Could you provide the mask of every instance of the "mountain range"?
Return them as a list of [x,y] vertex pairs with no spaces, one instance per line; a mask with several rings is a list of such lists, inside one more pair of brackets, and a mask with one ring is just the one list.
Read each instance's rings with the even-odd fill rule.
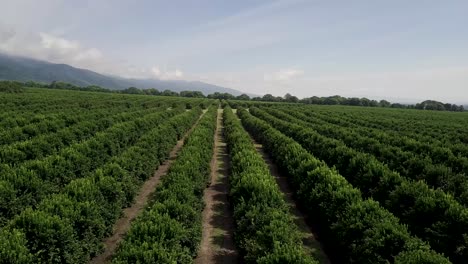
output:
[[39,60],[23,57],[13,56],[0,53],[0,80],[34,81],[39,82],[50,83],[54,81],[60,81],[69,83],[80,86],[97,85],[107,89],[119,90],[131,87],[144,88],[142,89],[155,88],[161,91],[168,90],[178,92],[186,90],[199,91],[206,95],[216,92],[225,93],[229,93],[237,96],[244,92],[198,81],[169,80],[149,79],[133,79],[123,78],[101,74],[85,69],[76,68],[66,64],[57,64]]

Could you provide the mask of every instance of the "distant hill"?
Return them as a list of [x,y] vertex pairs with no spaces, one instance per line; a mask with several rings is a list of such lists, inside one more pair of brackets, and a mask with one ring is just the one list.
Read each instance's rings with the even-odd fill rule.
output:
[[188,90],[200,91],[206,95],[216,92],[238,95],[243,93],[237,90],[214,85],[197,81],[167,80],[145,79],[128,79],[104,75],[89,70],[76,68],[65,64],[56,64],[28,58],[6,55],[0,53],[0,80],[32,81],[49,83],[53,81],[61,81],[81,86],[97,85],[108,89],[119,90],[133,86],[139,88],[155,88],[162,91],[166,89],[177,92]]

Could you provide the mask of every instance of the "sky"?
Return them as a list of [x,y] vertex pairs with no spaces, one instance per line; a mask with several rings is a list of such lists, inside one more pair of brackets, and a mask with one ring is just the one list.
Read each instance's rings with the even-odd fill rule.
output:
[[468,0],[355,0],[351,1],[341,0],[241,0],[233,1],[211,0],[163,0],[0,0],[0,52],[30,57],[90,69],[101,73],[136,78],[197,80],[260,95],[269,93],[279,97],[289,93],[300,97],[340,95],[350,97],[367,97],[373,99],[389,99],[402,102],[433,99],[455,103],[468,103]]

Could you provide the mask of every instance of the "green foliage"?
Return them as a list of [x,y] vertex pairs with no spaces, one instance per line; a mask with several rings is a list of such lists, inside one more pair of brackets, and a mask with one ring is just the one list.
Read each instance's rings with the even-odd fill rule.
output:
[[[376,202],[362,199],[360,191],[354,188],[340,175],[335,171],[327,167],[324,163],[317,160],[296,142],[274,129],[267,123],[253,116],[243,109],[237,109],[245,127],[257,138],[270,153],[279,167],[290,176],[291,184],[295,190],[298,200],[309,214],[318,216],[316,220],[320,228],[321,237],[327,248],[338,253],[335,261],[343,263],[384,263],[393,262],[396,255],[407,256],[404,252],[420,250],[422,258],[429,258],[435,256],[436,263],[448,263],[448,260],[432,252],[426,244],[420,240],[411,236],[406,227],[400,224],[397,218],[383,208]],[[279,120],[273,119],[268,119],[269,123],[280,128]],[[288,128],[283,131],[294,131],[293,125],[288,123]],[[305,134],[301,134],[301,138],[310,138]],[[251,107],[250,111],[256,113]]]
[[121,93],[130,94],[144,94],[144,92],[142,90],[135,87],[129,87],[129,88],[122,90]]
[[422,250],[414,250],[412,251],[408,251],[400,253],[395,259],[395,264],[425,264],[450,263],[448,260],[439,255],[432,252],[428,253],[426,251]]
[[117,253],[111,263],[193,263],[191,252],[179,242],[187,239],[187,233],[184,226],[175,219],[166,214],[161,214],[149,212],[134,222],[124,241],[120,245]]
[[[177,138],[176,128],[183,127],[187,130],[200,114],[200,109],[174,116],[138,139],[134,147],[129,148],[120,155],[115,156],[112,161],[84,178],[74,179],[64,187],[62,193],[53,195],[42,201],[38,206],[38,210],[31,210],[29,214],[47,223],[52,221],[54,225],[41,229],[38,222],[35,226],[26,225],[31,217],[26,218],[27,220],[21,221],[14,219],[9,223],[8,227],[15,228],[25,233],[28,240],[27,248],[33,257],[37,259],[37,263],[83,263],[88,261],[90,256],[98,253],[101,248],[101,240],[112,231],[111,227],[120,214],[123,207],[130,204],[135,194],[136,187],[145,179],[149,177],[160,162],[166,158],[171,148],[176,144]],[[132,164],[138,163],[144,166],[137,169],[133,166],[125,167],[131,159]],[[67,239],[62,239],[60,245],[51,243],[58,241],[57,236],[67,235]],[[48,231],[40,234],[38,230],[47,230],[47,228],[57,228],[56,232]],[[54,227],[59,223],[64,224],[63,228]],[[57,257],[54,252],[62,252],[61,257]],[[140,154],[143,152],[152,154],[144,156]],[[146,172],[144,176],[141,171]]]
[[[410,231],[431,245],[434,250],[447,255],[455,262],[466,259],[468,244],[465,238],[468,233],[468,210],[462,206],[451,197],[438,190],[430,189],[425,183],[408,180],[391,170],[385,165],[378,161],[373,155],[362,153],[345,145],[340,141],[326,137],[305,126],[301,126],[301,120],[288,118],[298,124],[280,120],[257,108],[251,108],[250,112],[272,124],[283,132],[295,139],[311,152],[324,160],[331,166],[335,166],[343,176],[362,191],[366,197],[372,197],[397,216],[403,223],[407,224]],[[282,118],[288,120],[286,115],[281,115]],[[355,140],[360,136],[351,137]]]
[[209,94],[207,97],[211,99],[215,99],[226,100],[234,99],[235,97],[235,96],[229,93],[222,93],[216,92],[212,94]]
[[6,228],[18,229],[25,234],[27,242],[27,246],[33,254],[38,263],[78,263],[83,262],[84,255],[76,240],[76,234],[73,229],[70,222],[57,216],[48,214],[44,212],[27,209],[10,223]]
[[367,98],[348,98],[337,95],[333,96],[325,97],[320,97],[314,96],[309,98],[305,98],[299,101],[306,104],[327,105],[345,105],[356,106],[373,107],[402,108],[417,109],[426,110],[449,111],[464,111],[464,107],[462,105],[446,104],[439,102],[431,100],[427,100],[422,102],[415,105],[407,105],[396,103],[391,103],[385,100],[381,100],[378,102],[375,100],[371,100]]
[[309,258],[304,256],[302,249],[296,246],[280,244],[281,243],[276,243],[271,251],[266,253],[266,255],[258,259],[256,263],[263,264],[282,264],[286,263],[305,264],[313,264],[318,262]]
[[[98,133],[82,131],[89,134],[88,139],[67,146],[64,142],[70,142],[71,133],[64,133],[62,143],[57,143],[61,150],[36,150],[34,153],[24,152],[26,162],[10,165],[0,164],[0,184],[1,198],[0,207],[2,230],[0,234],[0,251],[1,261],[8,263],[85,263],[102,249],[101,240],[111,233],[113,224],[120,215],[123,208],[131,204],[139,186],[144,180],[151,176],[159,164],[167,158],[170,151],[182,134],[189,129],[201,113],[197,101],[193,101],[194,107],[191,111],[184,111],[185,102],[168,99],[168,102],[158,101],[146,103],[152,109],[135,108],[127,113],[114,114],[112,121],[103,115],[95,115],[93,122],[106,124],[108,128]],[[120,104],[114,99],[116,106],[124,106],[115,112],[122,112],[135,103],[130,100]],[[23,142],[18,142],[17,149],[25,150]],[[167,103],[177,105],[173,109],[167,110]],[[40,117],[30,122],[41,122],[46,119]],[[34,155],[46,157],[29,161],[27,159],[34,159]],[[84,136],[78,132],[81,126],[76,126],[77,136]],[[39,143],[30,145],[36,148],[41,147]],[[83,116],[78,115],[77,125]],[[49,137],[52,144],[56,137]],[[69,118],[60,122],[69,123]],[[47,156],[48,151],[56,154]],[[88,120],[82,124],[91,124]],[[2,243],[8,240],[12,243]],[[92,108],[96,102],[91,103]]]
[[263,159],[257,152],[248,135],[232,112],[228,105],[224,110],[225,135],[232,163],[230,182],[231,180],[231,190],[230,194],[234,209],[234,215],[236,226],[235,240],[244,257],[245,263],[318,263],[311,257],[306,255],[302,247],[301,236],[285,202],[283,196]]
[[462,105],[459,106],[454,104],[447,104],[449,103],[444,104],[444,103],[432,100],[427,100],[422,102],[415,105],[416,110],[417,109],[428,110],[447,111],[458,111],[463,112],[464,110],[464,106]]
[[23,93],[25,90],[20,82],[12,81],[0,81],[0,92],[11,93]]
[[[297,109],[293,110],[284,108],[283,112],[272,108],[264,110],[276,117],[305,127],[312,128],[319,134],[336,140],[321,140],[323,144],[329,144],[334,146],[328,148],[341,148],[341,151],[350,155],[358,169],[360,165],[366,166],[366,164],[373,166],[372,170],[385,171],[380,162],[385,163],[389,168],[398,172],[405,178],[418,180],[423,179],[432,187],[441,189],[453,195],[456,200],[464,205],[468,204],[468,179],[463,174],[468,168],[468,158],[454,155],[450,148],[446,146],[436,146],[432,144],[419,142],[403,137],[398,134],[390,134],[381,130],[355,126],[354,123],[345,121],[340,118],[333,119],[328,116],[327,121],[308,115]],[[375,160],[371,163],[368,156],[348,150],[338,140],[342,141],[347,146],[370,154],[376,158],[379,162]],[[357,177],[362,179],[362,174]]]
[[182,91],[178,94],[182,97],[186,97],[201,98],[205,98],[205,96],[202,92],[198,91]]
[[0,232],[0,264],[28,264],[34,262],[34,257],[29,251],[26,246],[27,243],[26,236],[21,232],[16,229],[2,229]]
[[236,96],[236,100],[248,100],[246,101],[250,100],[250,98],[247,94],[242,94],[238,96]]
[[171,166],[168,173],[157,187],[154,195],[147,208],[132,224],[131,228],[114,257],[113,263],[192,263],[201,240],[202,230],[201,215],[204,207],[203,198],[203,192],[209,182],[210,164],[213,153],[213,139],[216,128],[216,121],[217,110],[212,105],[188,137],[176,160]]

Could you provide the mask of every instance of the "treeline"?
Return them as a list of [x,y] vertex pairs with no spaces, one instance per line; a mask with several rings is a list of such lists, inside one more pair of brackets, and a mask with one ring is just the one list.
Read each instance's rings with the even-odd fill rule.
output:
[[72,90],[100,92],[161,96],[176,96],[194,98],[204,98],[226,100],[235,100],[261,102],[283,102],[322,105],[342,105],[372,107],[379,107],[426,110],[447,111],[462,112],[466,110],[463,105],[444,103],[432,100],[427,100],[414,105],[410,104],[392,103],[386,100],[373,100],[366,98],[360,98],[354,97],[348,98],[337,95],[326,97],[319,97],[315,96],[301,99],[288,93],[284,97],[267,94],[261,97],[251,97],[246,94],[242,94],[237,96],[227,93],[221,93],[217,92],[205,96],[201,91],[185,91],[177,92],[166,89],[160,92],[157,88],[142,89],[134,87],[130,87],[122,90],[113,90],[94,85],[83,87],[64,82],[53,82],[49,84],[41,83],[30,81],[24,83],[13,81],[0,81],[0,92],[4,91],[9,92],[20,92],[24,91],[23,86],[28,87]]
[[0,81],[0,92],[15,93],[19,93],[24,92],[23,84],[19,82],[15,81]]
[[200,91],[184,91],[178,92],[172,91],[168,89],[161,91],[155,88],[142,89],[135,87],[131,87],[121,90],[114,90],[101,87],[96,85],[84,86],[84,87],[64,82],[57,82],[55,81],[49,84],[31,81],[25,82],[24,83],[15,81],[0,81],[0,93],[2,85],[9,85],[9,83],[13,83],[20,88],[24,90],[25,89],[21,87],[43,88],[54,89],[69,90],[110,93],[131,94],[141,95],[164,96],[195,98],[221,99],[228,100],[250,100],[250,97],[248,95],[244,94],[237,96],[227,93],[221,93],[217,92],[210,94],[206,96]]
[[444,111],[449,111],[462,112],[465,110],[463,105],[458,105],[440,102],[432,100],[427,100],[420,103],[414,104],[408,104],[392,103],[388,101],[384,100],[377,101],[366,98],[356,98],[358,97],[347,98],[336,95],[337,96],[323,97],[316,97],[316,96],[300,100],[300,102],[307,104],[328,105],[348,105],[353,106],[376,107],[398,108],[409,109],[431,110]]
[[422,102],[415,105],[416,110],[417,109],[429,110],[446,111],[453,111],[457,112],[457,111],[461,112],[465,110],[463,105],[457,105],[448,103],[444,103],[436,101],[431,100],[427,100]]
[[244,100],[248,100],[256,102],[269,102],[298,103],[320,105],[345,105],[352,106],[375,107],[397,108],[410,109],[435,110],[442,111],[459,111],[461,112],[465,110],[463,105],[458,105],[429,100],[424,101],[415,105],[409,104],[392,103],[386,100],[381,100],[379,101],[366,98],[360,98],[354,97],[348,98],[337,95],[326,97],[318,97],[316,96],[300,99],[288,93],[284,97],[278,96],[274,96],[270,94],[266,94],[262,97],[255,97],[250,99],[245,94],[237,97],[232,96],[227,98],[216,98],[219,99]]

